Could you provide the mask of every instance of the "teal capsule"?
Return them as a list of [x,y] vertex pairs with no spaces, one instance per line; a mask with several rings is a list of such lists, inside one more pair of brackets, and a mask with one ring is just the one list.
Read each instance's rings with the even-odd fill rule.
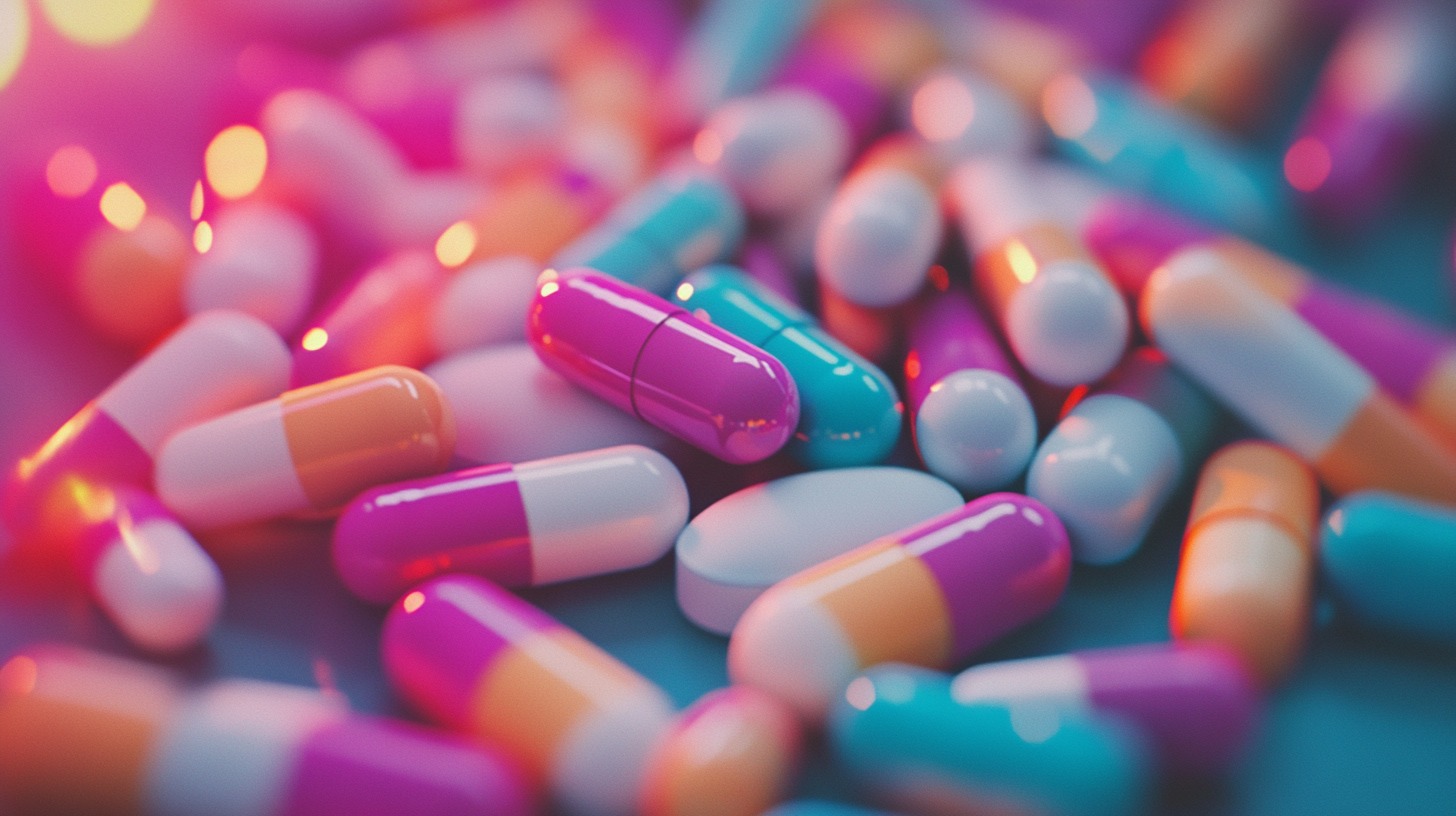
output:
[[928,801],[917,797],[931,796],[936,804],[958,804],[957,811],[1029,812],[1073,816],[1119,816],[1141,812],[1148,802],[1151,780],[1143,744],[1122,724],[1085,712],[1070,712],[1048,703],[961,703],[952,698],[949,678],[936,672],[886,663],[851,681],[830,716],[830,741],[838,756],[881,792],[913,808]]
[[1341,612],[1372,627],[1456,644],[1456,510],[1379,492],[1361,492],[1343,498],[1327,516],[1320,535],[1320,562],[1327,586]]
[[737,268],[720,264],[701,269],[688,276],[675,290],[674,299],[691,312],[769,352],[785,365],[799,389],[802,417],[789,449],[800,461],[813,468],[858,466],[880,462],[890,454],[900,434],[902,405],[891,381],[880,369],[822,330],[808,313],[787,302]]
[[890,812],[878,810],[871,810],[856,806],[832,802],[809,800],[800,800],[783,803],[764,812],[761,816],[894,816]]
[[581,266],[589,267],[665,297],[679,279],[690,270],[726,258],[737,249],[745,231],[745,216],[738,200],[721,182],[702,173],[680,170],[664,173],[617,205],[602,222],[561,250],[550,264],[557,269]]

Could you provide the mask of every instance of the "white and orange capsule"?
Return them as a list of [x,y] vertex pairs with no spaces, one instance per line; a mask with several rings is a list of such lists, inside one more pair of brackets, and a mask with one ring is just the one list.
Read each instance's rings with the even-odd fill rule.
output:
[[649,761],[672,724],[672,709],[663,691],[542,611],[489,582],[469,575],[439,577],[405,596],[394,606],[385,621],[382,646],[385,669],[395,689],[431,719],[471,735],[505,752],[546,788],[567,812],[586,814],[627,814],[636,809]]
[[252,405],[182,431],[167,441],[157,459],[156,488],[163,502],[190,527],[209,528],[265,519],[296,512],[335,510],[359,492],[377,484],[440,472],[452,459],[454,439],[453,417],[438,387],[422,373],[398,366],[384,366],[284,393],[280,398]]

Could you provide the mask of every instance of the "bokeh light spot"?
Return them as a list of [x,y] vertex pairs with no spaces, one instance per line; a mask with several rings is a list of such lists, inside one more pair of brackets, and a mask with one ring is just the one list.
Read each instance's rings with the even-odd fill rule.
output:
[[27,48],[29,36],[29,17],[24,0],[0,0],[0,89],[4,88],[15,74],[23,60]]
[[446,228],[437,240],[435,247],[435,254],[440,263],[449,268],[458,267],[469,259],[477,247],[478,235],[474,227],[467,221],[458,221]]
[[47,20],[67,39],[83,45],[104,46],[120,43],[135,34],[150,16],[154,6],[154,0],[40,0],[41,9]]
[[193,242],[194,247],[199,254],[205,254],[211,249],[214,237],[212,228],[209,222],[205,221],[200,221],[194,229]]
[[327,332],[324,328],[314,327],[304,334],[301,340],[301,345],[304,350],[309,351],[316,351],[322,348],[327,344],[329,337]]
[[131,231],[136,229],[146,215],[147,207],[141,196],[129,185],[124,182],[118,182],[107,187],[100,198],[99,206],[102,216],[117,229],[124,231]]
[[1048,125],[1057,136],[1066,139],[1078,139],[1087,133],[1096,122],[1097,114],[1096,98],[1090,86],[1080,77],[1069,73],[1056,78],[1047,85],[1042,97],[1042,113]]
[[969,90],[954,75],[944,74],[925,82],[914,94],[911,104],[911,118],[915,128],[923,138],[933,142],[949,141],[962,136],[970,126],[974,118],[974,100]]
[[262,181],[267,165],[267,147],[263,135],[256,129],[246,125],[235,125],[220,132],[207,147],[204,158],[205,173],[209,185],[223,198],[232,199],[241,198],[253,192]]
[[1293,143],[1286,153],[1284,160],[1284,172],[1287,180],[1294,188],[1302,192],[1310,192],[1320,187],[1327,179],[1332,168],[1332,157],[1324,144],[1314,138],[1304,137]]
[[53,154],[46,166],[46,177],[48,186],[56,195],[67,198],[76,198],[86,193],[96,181],[98,170],[94,157],[86,148],[76,145],[69,145],[60,148]]
[[198,180],[194,186],[189,205],[189,216],[194,221],[201,219],[205,206],[205,195],[201,180]]

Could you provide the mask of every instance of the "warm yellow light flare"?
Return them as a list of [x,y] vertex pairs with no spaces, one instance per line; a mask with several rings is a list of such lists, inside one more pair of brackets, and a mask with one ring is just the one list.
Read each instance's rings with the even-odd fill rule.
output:
[[435,254],[440,263],[447,268],[457,267],[466,262],[476,250],[479,235],[473,225],[466,221],[457,221],[444,230],[435,244]]
[[4,88],[10,81],[18,69],[26,53],[29,36],[29,17],[24,0],[0,0],[0,89]]
[[98,173],[98,167],[92,154],[85,148],[78,145],[68,145],[57,149],[48,162],[46,168],[46,177],[48,186],[56,195],[66,198],[76,198],[85,194],[95,183]]
[[1008,263],[1013,274],[1021,284],[1028,284],[1036,277],[1038,265],[1034,256],[1026,244],[1019,240],[1011,240],[1006,246],[1005,250]]
[[47,20],[67,39],[83,45],[104,46],[117,44],[133,36],[151,16],[156,0],[40,0],[40,7]]
[[316,351],[324,347],[327,343],[329,338],[326,330],[322,328],[317,327],[311,329],[302,336],[301,343],[302,348],[307,351]]
[[251,194],[261,184],[267,165],[267,147],[263,136],[257,129],[246,125],[235,125],[222,130],[209,144],[204,155],[205,174],[209,185],[222,197],[228,199],[237,199]]
[[102,216],[117,229],[128,232],[136,229],[146,215],[147,205],[140,195],[129,185],[124,182],[118,182],[107,187],[101,197],[99,205]]
[[194,221],[201,219],[205,205],[205,195],[202,181],[199,179],[194,186],[189,206],[189,217]]
[[195,226],[193,237],[193,245],[198,254],[205,254],[211,249],[214,237],[213,230],[209,222],[205,221],[201,221]]

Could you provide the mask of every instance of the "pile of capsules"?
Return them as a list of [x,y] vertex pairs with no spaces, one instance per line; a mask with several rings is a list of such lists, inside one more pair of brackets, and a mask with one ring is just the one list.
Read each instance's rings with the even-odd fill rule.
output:
[[[1091,3],[713,0],[690,13],[667,3],[522,0],[449,10],[324,58],[260,40],[238,59],[238,83],[217,93],[244,112],[210,145],[188,223],[152,206],[87,146],[60,145],[19,197],[17,238],[28,269],[58,284],[96,334],[142,353],[131,368],[11,471],[3,507],[17,562],[65,562],[114,626],[141,652],[173,654],[204,641],[220,612],[224,578],[203,545],[222,532],[280,519],[329,519],[337,578],[364,602],[390,606],[380,639],[384,669],[397,696],[440,729],[353,714],[336,694],[237,679],[190,689],[160,667],[53,643],[8,655],[0,671],[0,803],[13,813],[284,814],[759,814],[785,797],[806,739],[816,739],[884,804],[927,812],[1113,814],[1149,808],[1160,782],[1216,777],[1236,762],[1256,725],[1259,698],[1298,664],[1318,579],[1352,621],[1439,642],[1456,638],[1456,338],[1265,250],[1305,224],[1356,231],[1396,195],[1456,96],[1456,18],[1441,4],[1138,0],[1113,15]],[[643,567],[672,551],[681,613],[727,641],[729,686],[676,713],[660,688],[509,590]],[[1173,641],[966,667],[979,650],[1055,607],[1074,567],[1127,560],[1182,484],[1197,481],[1169,616]],[[1304,31],[1339,32],[1286,153],[1273,162],[1240,141]],[[798,802],[776,814],[852,813],[851,807]],[[343,3],[357,13],[399,14],[390,2]]]

